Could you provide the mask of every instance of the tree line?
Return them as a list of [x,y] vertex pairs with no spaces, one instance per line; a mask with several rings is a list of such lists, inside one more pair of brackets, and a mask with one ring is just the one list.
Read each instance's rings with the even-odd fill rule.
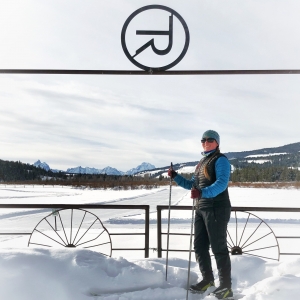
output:
[[17,162],[0,160],[0,182],[21,181],[25,181],[29,180],[33,181],[38,180],[42,180],[43,176],[54,178],[63,178],[64,174],[62,172],[56,173],[51,172],[53,171],[47,171],[41,168],[38,168],[34,166],[29,164],[25,164],[18,161]]
[[[56,173],[51,171],[47,171],[41,168],[28,164],[21,163],[20,161],[16,162],[0,160],[0,182],[13,183],[22,182],[36,184],[54,184],[78,186],[88,186],[98,188],[117,188],[121,186],[128,188],[134,188],[140,185],[151,186],[165,185],[169,183],[169,177],[159,176],[118,175],[96,174],[68,174],[64,172],[60,172]],[[262,164],[238,162],[234,163],[230,162],[234,166],[230,180],[233,182],[289,182],[300,181],[300,171],[298,167],[284,166],[277,166],[267,162]],[[193,174],[181,174],[190,180]]]
[[147,188],[161,185],[165,185],[168,179],[161,176],[157,178],[146,174],[144,177],[131,175],[118,175],[96,174],[73,174],[62,172],[57,172],[47,171],[41,168],[29,164],[25,164],[18,161],[17,162],[0,160],[0,182],[7,183],[30,184],[35,184],[52,185],[56,184],[63,185],[69,185],[78,187],[83,186],[87,186],[93,188],[113,188],[118,189],[122,187],[122,189],[134,189],[140,186],[143,186]]
[[233,171],[231,175],[231,180],[234,182],[273,182],[280,181],[278,182],[300,181],[300,152],[290,153],[274,155],[267,156],[255,157],[255,162],[252,162],[253,158],[247,158],[233,159],[229,161],[233,167]]
[[251,166],[247,166],[247,167],[235,169],[231,175],[231,181],[234,182],[277,182],[275,181],[283,182],[300,181],[300,171],[297,167],[297,169],[289,167],[273,167],[275,166],[267,167]]

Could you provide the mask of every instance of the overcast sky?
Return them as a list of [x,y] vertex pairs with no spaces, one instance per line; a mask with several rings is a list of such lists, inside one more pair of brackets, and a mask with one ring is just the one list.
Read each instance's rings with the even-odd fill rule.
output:
[[[260,75],[150,76],[80,75],[1,75],[0,77],[0,159],[33,163],[39,159],[48,163],[52,168],[65,170],[76,166],[102,168],[109,166],[126,171],[145,161],[160,167],[175,163],[194,161],[201,158],[201,137],[204,130],[211,129],[218,131],[221,137],[221,152],[252,150],[299,142],[300,92],[300,75]],[[121,30],[126,19],[136,10],[146,5],[157,4],[168,6],[181,15],[190,29],[190,45],[185,57],[171,70],[300,69],[300,1],[296,0],[186,0],[151,1],[137,0],[87,0],[53,0],[49,1],[31,0],[0,1],[0,69],[85,69],[108,70],[140,70],[127,59],[121,45]],[[128,29],[128,47],[132,53],[153,37],[134,35],[135,30],[168,30],[168,12],[151,10],[138,15]],[[149,48],[135,58],[145,64],[165,65],[176,56],[183,42],[184,35],[178,19],[174,18],[173,51],[168,55],[159,57]],[[155,37],[156,47],[162,49],[168,46],[168,37]]]

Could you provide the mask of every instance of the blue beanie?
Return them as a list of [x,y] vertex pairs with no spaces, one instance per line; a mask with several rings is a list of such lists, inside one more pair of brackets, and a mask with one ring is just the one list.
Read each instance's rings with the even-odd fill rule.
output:
[[211,138],[215,139],[219,146],[220,144],[220,137],[218,133],[216,131],[212,130],[208,130],[204,132],[202,138]]

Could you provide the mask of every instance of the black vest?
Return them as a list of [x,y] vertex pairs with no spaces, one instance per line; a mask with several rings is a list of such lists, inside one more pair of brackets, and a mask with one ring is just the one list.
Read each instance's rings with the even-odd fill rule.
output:
[[[216,177],[215,166],[217,159],[222,156],[227,157],[221,153],[217,153],[212,159],[213,154],[210,155],[201,159],[195,170],[195,181],[196,185],[200,187],[201,189],[207,187],[211,185],[216,181]],[[198,199],[198,208],[217,207],[231,207],[228,190],[228,186],[223,192],[212,198],[204,198]],[[204,169],[207,164],[207,169],[210,179],[206,178],[204,174]]]

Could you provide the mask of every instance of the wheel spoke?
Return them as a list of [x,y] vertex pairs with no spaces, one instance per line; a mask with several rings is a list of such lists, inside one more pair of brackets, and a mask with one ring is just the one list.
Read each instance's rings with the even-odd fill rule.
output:
[[85,211],[84,215],[81,221],[81,223],[78,229],[74,239],[72,243],[74,244],[75,241],[79,232],[79,230],[80,230],[84,220],[87,212]]
[[277,247],[277,245],[273,245],[275,246],[262,247],[262,248],[253,249],[244,251],[244,253],[253,252],[254,251],[266,249],[271,248]]
[[241,247],[242,249],[244,246],[248,241],[255,233],[263,222],[261,221],[260,223],[254,231],[244,243]]
[[244,227],[243,230],[240,240],[238,245],[239,247],[241,242],[246,228],[250,217],[250,215],[248,212],[248,217]]
[[238,227],[237,220],[237,213],[235,210],[236,227],[236,244],[234,245],[237,245],[237,241],[238,235],[237,231]]
[[84,242],[80,244],[76,244],[76,246],[79,246],[90,242],[95,240],[99,238],[105,230],[103,230],[97,237],[88,241]]
[[229,244],[232,248],[234,244],[234,243],[228,230],[227,229],[227,233],[232,243],[232,247],[228,241],[228,238],[227,240],[227,244]]
[[53,227],[50,223],[46,217],[45,219],[46,221],[55,233],[61,240],[66,246],[67,244],[65,242]]
[[58,213],[62,227],[65,237],[66,239],[68,245],[69,243],[65,230],[61,217],[60,212],[58,212]]
[[258,241],[267,236],[271,234],[271,232],[269,233],[254,241],[249,244],[245,245],[243,248],[243,249],[249,246]]
[[90,226],[81,237],[77,242],[75,245],[76,246],[77,246],[79,242],[85,235],[87,233],[97,220],[96,218],[94,221]]
[[278,261],[278,259],[273,259],[275,258],[268,257],[257,255],[252,254],[245,252],[245,254],[252,256],[263,258],[268,259],[274,260]]
[[73,225],[72,227],[73,223],[73,209],[71,209],[71,221],[70,236],[70,244],[72,240],[72,231]]
[[67,246],[65,245],[64,245],[54,239],[42,232],[36,229],[34,230],[36,231],[50,239],[59,244],[63,246]]
[[90,248],[99,246],[107,244],[111,243],[110,242],[107,242],[103,243],[95,245],[83,247],[84,248]]
[[47,247],[53,247],[51,246],[37,243],[31,243],[29,244],[35,245]]

